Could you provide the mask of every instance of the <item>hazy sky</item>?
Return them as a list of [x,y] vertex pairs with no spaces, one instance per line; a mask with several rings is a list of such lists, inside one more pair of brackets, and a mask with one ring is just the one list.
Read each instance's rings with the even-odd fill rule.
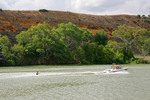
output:
[[15,10],[35,10],[44,9],[53,10],[68,11],[80,13],[95,14],[104,15],[121,14],[130,14],[135,15],[139,14],[144,15],[142,14],[149,15],[150,13],[150,0],[0,0],[0,8],[4,9]]

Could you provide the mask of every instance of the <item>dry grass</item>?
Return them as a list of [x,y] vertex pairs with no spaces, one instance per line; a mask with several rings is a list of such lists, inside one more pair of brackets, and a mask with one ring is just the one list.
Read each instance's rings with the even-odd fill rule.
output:
[[[22,31],[24,31],[31,27],[32,25],[36,25],[40,23],[46,22],[53,27],[57,27],[59,23],[66,23],[71,22],[82,28],[86,28],[92,32],[94,36],[98,31],[103,29],[108,35],[110,38],[111,36],[112,31],[113,31],[117,29],[117,26],[125,24],[129,26],[145,28],[145,29],[150,30],[150,24],[146,22],[142,21],[142,18],[138,18],[134,15],[102,15],[104,16],[98,15],[92,15],[76,13],[69,12],[57,11],[50,10],[49,12],[45,12],[33,11],[32,10],[28,11],[15,11],[3,10],[3,12],[0,12],[0,34],[4,35],[8,35],[10,41],[15,41],[15,35],[19,34]],[[134,22],[138,22],[139,23],[134,23]]]
[[[144,60],[146,60],[150,62],[150,55],[146,56]],[[139,55],[135,55],[136,58],[143,58],[143,56]]]
[[[94,33],[95,32],[100,29],[104,29],[106,31],[104,32],[110,33],[117,28],[117,26],[124,24],[131,26],[139,27],[148,29],[150,28],[150,24],[149,24],[146,22],[142,21],[135,16],[133,15],[110,15],[112,16],[104,15],[106,16],[96,15],[80,14],[76,13],[59,11],[51,11],[43,13],[38,11],[14,11],[4,10],[4,11],[0,13],[0,32],[8,31],[9,32],[16,32],[19,27],[24,28],[30,28],[32,24],[33,25],[36,25],[45,21],[51,25],[52,26],[57,26],[58,23],[66,23],[71,22],[77,25],[78,26],[84,26]],[[132,21],[136,21],[139,20],[136,24]],[[11,27],[14,26],[15,24],[15,27]]]

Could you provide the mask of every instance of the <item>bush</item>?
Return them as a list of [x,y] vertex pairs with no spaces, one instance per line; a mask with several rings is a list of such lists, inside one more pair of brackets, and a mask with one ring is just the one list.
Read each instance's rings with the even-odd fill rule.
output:
[[144,15],[141,16],[145,19],[148,18]]
[[137,18],[141,18],[141,15],[137,15]]
[[134,58],[129,60],[128,59],[128,63],[135,64],[149,64],[149,62],[140,58]]
[[133,23],[137,24],[136,20],[135,22],[134,20]]
[[106,45],[106,42],[108,39],[107,33],[103,30],[99,30],[101,31],[98,31],[95,37],[95,42],[99,44],[97,45]]
[[147,17],[144,15],[142,15],[142,17]]
[[44,9],[40,9],[39,12],[50,12],[48,10]]
[[150,20],[147,18],[145,18],[144,21],[150,23]]
[[2,12],[3,11],[0,7],[0,12]]

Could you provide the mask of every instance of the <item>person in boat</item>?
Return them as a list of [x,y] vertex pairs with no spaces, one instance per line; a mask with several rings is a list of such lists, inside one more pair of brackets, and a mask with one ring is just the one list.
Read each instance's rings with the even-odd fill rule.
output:
[[121,69],[120,65],[112,65],[112,68],[115,69]]
[[37,75],[40,73],[37,71],[36,74]]

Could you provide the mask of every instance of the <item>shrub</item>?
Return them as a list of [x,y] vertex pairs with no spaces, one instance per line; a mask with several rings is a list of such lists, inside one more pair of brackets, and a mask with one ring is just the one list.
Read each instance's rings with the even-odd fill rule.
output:
[[145,19],[148,18],[144,15],[141,16]]
[[138,58],[134,61],[136,61],[136,64],[148,64],[149,62],[145,60],[143,60],[139,58]]
[[0,7],[0,12],[2,12],[3,11]]
[[142,17],[147,17],[144,15],[142,15]]
[[40,9],[39,12],[50,12],[48,10],[44,9]]
[[141,18],[141,14],[140,16],[138,13],[137,18]]
[[97,45],[106,45],[106,42],[108,39],[107,33],[103,30],[99,30],[101,31],[98,31],[95,37],[95,42],[99,44]]
[[150,20],[147,18],[145,18],[144,21],[150,23]]
[[150,17],[150,15],[147,16]]
[[135,22],[134,20],[133,23],[137,24],[136,20]]

